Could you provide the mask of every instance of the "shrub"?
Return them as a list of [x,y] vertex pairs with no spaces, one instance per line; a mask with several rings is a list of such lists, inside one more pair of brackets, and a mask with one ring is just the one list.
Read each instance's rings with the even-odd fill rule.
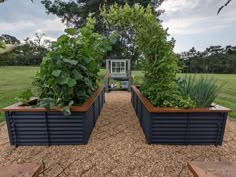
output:
[[197,76],[186,75],[184,78],[180,79],[179,85],[180,85],[181,90],[181,94],[184,96],[188,96],[192,98],[196,103],[196,106],[199,107],[206,107],[210,106],[219,94],[223,84],[219,85],[217,84],[217,80],[213,78],[209,78],[206,76],[202,76],[199,78],[195,77]]

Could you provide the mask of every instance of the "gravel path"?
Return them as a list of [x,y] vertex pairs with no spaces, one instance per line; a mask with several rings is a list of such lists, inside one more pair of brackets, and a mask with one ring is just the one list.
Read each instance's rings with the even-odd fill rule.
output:
[[130,93],[124,92],[113,92],[106,94],[106,102],[96,126],[92,134],[88,145],[74,146],[26,147],[20,147],[16,148],[8,144],[7,129],[5,125],[0,128],[0,164],[3,165],[15,163],[40,162],[44,163],[45,167],[44,172],[44,177],[75,177],[79,176],[98,177],[108,176],[121,177],[133,176],[178,177],[189,177],[191,175],[186,166],[187,162],[194,160],[232,161],[236,161],[236,121],[232,120],[228,120],[224,141],[224,145],[220,147],[210,146],[178,146],[156,145],[147,145],[142,131],[140,127],[134,111],[130,102]]

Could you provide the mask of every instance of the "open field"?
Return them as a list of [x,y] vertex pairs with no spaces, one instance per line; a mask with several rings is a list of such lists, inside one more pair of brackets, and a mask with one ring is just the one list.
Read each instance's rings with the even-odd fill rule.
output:
[[[36,67],[0,67],[0,108],[4,107],[8,105],[16,102],[15,98],[23,91],[31,86],[31,83],[33,79],[33,77],[37,71],[38,68]],[[4,116],[3,113],[1,113],[0,118],[0,122],[4,120]]]
[[[28,88],[30,88],[33,77],[37,71],[39,69],[36,67],[0,67],[0,108],[4,107],[8,105],[16,102],[15,98],[23,91]],[[216,101],[216,103],[220,104],[233,110],[235,110],[234,112],[230,113],[230,116],[236,118],[236,74],[206,74],[210,77],[213,77],[218,79],[220,83],[225,82],[225,86],[223,88],[221,93]],[[143,75],[142,72],[138,71],[134,71],[133,74],[136,85],[142,82]],[[0,121],[1,123],[4,119],[4,115],[2,113],[0,116]],[[101,77],[105,74],[105,70],[101,70],[102,71],[100,73]],[[180,76],[184,74],[180,74],[179,76]]]

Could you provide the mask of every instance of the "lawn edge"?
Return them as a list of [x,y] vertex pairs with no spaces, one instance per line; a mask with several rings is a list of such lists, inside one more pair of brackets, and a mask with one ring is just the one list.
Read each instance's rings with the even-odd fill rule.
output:
[[4,122],[0,122],[0,127],[4,126],[6,122],[7,121],[2,121]]

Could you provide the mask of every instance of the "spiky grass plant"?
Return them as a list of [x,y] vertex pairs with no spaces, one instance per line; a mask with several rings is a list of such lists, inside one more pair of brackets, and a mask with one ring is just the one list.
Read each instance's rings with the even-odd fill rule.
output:
[[212,77],[213,78],[210,78],[206,76],[201,75],[200,78],[195,75],[187,75],[181,79],[179,83],[180,83],[181,92],[183,96],[188,96],[190,97],[196,102],[196,106],[199,107],[209,107],[217,97],[219,94],[224,84],[218,84],[216,79]]

